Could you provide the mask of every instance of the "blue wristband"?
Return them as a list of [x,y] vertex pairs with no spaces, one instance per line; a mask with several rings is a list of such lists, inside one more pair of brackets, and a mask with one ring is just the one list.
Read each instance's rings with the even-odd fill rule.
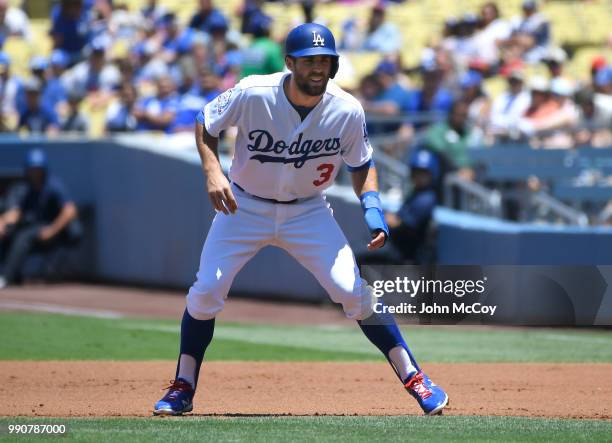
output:
[[371,234],[375,234],[381,231],[385,233],[387,239],[389,236],[389,229],[385,221],[378,192],[373,191],[369,191],[361,195],[360,199],[362,208],[364,212],[365,221]]

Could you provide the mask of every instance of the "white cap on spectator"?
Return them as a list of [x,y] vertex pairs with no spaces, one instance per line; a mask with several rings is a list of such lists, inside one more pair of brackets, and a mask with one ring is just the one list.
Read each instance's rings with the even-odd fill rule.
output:
[[523,70],[518,68],[514,68],[516,69],[512,69],[508,76],[508,79],[514,79],[519,80],[524,83],[525,78],[525,74]]
[[565,51],[560,47],[550,47],[547,51],[546,55],[543,58],[544,61],[548,61],[555,62],[559,64],[564,63],[567,59],[567,55]]
[[574,88],[570,81],[564,78],[558,77],[551,81],[550,89],[553,94],[566,97],[572,95],[574,92]]
[[420,58],[420,66],[423,71],[430,71],[435,70],[436,66],[436,54],[434,49],[427,47],[422,50]]
[[529,82],[529,88],[530,90],[535,91],[548,92],[549,90],[549,82],[545,77],[539,76],[534,76],[536,77],[531,78]]

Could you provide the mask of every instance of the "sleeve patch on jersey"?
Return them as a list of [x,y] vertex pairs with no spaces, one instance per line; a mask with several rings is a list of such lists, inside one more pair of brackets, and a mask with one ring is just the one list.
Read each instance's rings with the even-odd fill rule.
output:
[[216,106],[215,104],[217,114],[220,115],[228,108],[234,91],[233,87],[232,89],[229,89],[222,94],[216,99],[217,101]]

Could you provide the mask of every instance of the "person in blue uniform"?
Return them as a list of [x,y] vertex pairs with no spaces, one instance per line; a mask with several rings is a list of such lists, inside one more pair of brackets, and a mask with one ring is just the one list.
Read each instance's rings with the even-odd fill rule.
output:
[[386,212],[385,219],[390,231],[389,239],[390,243],[384,250],[370,251],[360,254],[357,258],[360,265],[422,263],[425,244],[428,238],[430,224],[434,208],[437,204],[436,184],[439,177],[439,163],[435,154],[426,150],[418,150],[411,157],[409,163],[412,189],[397,212]]
[[78,219],[77,208],[62,182],[48,171],[46,155],[41,149],[34,149],[27,153],[25,165],[26,182],[10,190],[6,211],[0,215],[0,261],[3,265],[0,274],[0,288],[20,281],[22,268],[29,254],[36,250],[49,251],[64,244],[74,243],[80,239],[81,229]]

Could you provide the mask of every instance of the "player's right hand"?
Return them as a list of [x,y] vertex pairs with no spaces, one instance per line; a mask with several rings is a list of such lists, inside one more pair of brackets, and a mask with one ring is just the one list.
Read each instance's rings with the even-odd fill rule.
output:
[[237,203],[234,196],[229,182],[223,173],[220,170],[219,172],[207,175],[207,186],[209,198],[213,207],[216,211],[220,211],[227,215],[236,213],[237,207]]

